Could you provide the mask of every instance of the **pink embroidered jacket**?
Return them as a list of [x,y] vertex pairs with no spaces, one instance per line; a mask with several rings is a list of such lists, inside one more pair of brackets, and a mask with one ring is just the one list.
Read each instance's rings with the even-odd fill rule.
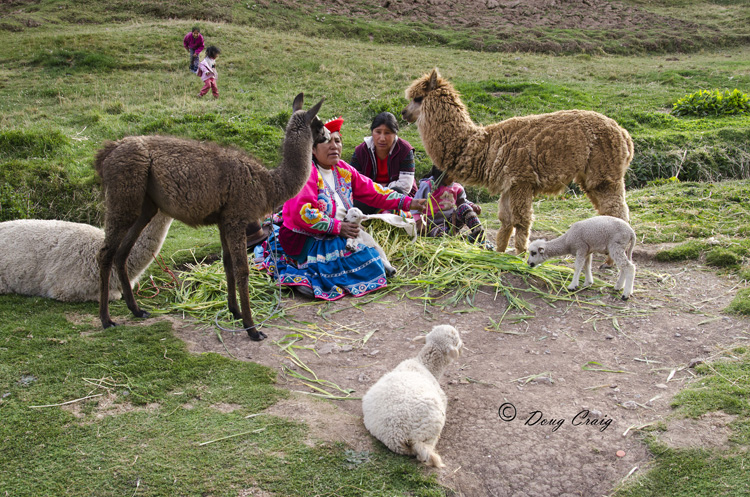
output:
[[[341,221],[335,218],[336,207],[334,194],[328,188],[314,163],[309,179],[298,194],[283,204],[283,222],[285,227],[295,232],[318,238],[327,235],[337,236],[340,232]],[[408,210],[413,199],[380,185],[356,171],[352,166],[341,160],[333,168],[335,185],[329,186],[336,189],[344,202],[345,211],[353,206],[354,199],[379,208]]]

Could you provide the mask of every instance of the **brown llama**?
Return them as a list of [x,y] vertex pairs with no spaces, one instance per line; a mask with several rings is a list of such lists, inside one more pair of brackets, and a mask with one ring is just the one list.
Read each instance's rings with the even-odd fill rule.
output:
[[625,199],[624,175],[633,157],[633,142],[628,132],[611,119],[593,111],[567,110],[546,114],[515,117],[487,126],[475,125],[457,91],[435,69],[412,83],[405,92],[410,103],[401,113],[410,124],[416,121],[425,150],[436,167],[443,171],[449,179],[487,188],[493,194],[499,194],[498,217],[502,224],[496,238],[496,249],[503,253],[515,228],[515,248],[518,255],[526,251],[533,218],[533,200],[534,196],[560,194],[572,180],[579,185],[599,213],[629,221],[629,211]]
[[[272,171],[241,150],[223,147],[216,144],[163,136],[136,136],[105,144],[95,157],[95,169],[100,177],[105,195],[105,239],[98,257],[100,271],[100,300],[99,315],[104,328],[116,325],[110,318],[108,302],[109,278],[113,264],[121,283],[123,296],[129,309],[136,317],[144,318],[150,315],[139,308],[130,286],[126,264],[130,252],[142,231],[158,210],[190,226],[218,224],[223,254],[223,262],[227,281],[228,307],[235,319],[241,319],[251,340],[262,341],[267,335],[254,327],[249,300],[249,269],[247,260],[246,227],[261,220],[274,209],[299,192],[310,174],[313,142],[328,139],[330,135],[317,115],[323,100],[307,111],[302,109],[303,97],[301,92],[293,101],[293,113],[286,128],[282,149],[282,163]],[[237,304],[236,287],[240,292],[241,311]]]

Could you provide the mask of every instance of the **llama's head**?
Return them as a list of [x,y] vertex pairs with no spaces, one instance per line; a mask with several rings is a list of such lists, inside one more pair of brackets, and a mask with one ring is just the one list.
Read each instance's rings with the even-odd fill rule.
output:
[[306,111],[302,108],[304,97],[303,93],[299,93],[295,98],[293,102],[293,113],[288,123],[286,130],[286,135],[301,133],[307,126],[312,132],[313,143],[328,141],[330,138],[330,132],[325,127],[323,122],[317,115],[325,99],[325,97],[320,100],[315,106]]
[[424,99],[428,97],[430,93],[439,88],[451,85],[441,77],[437,68],[434,68],[431,73],[424,75],[412,83],[405,92],[406,98],[411,101],[402,111],[402,116],[407,122],[414,123],[419,118]]
[[351,207],[347,212],[343,220],[343,221],[357,224],[361,224],[361,222],[367,218],[360,209],[356,207]]
[[539,239],[532,242],[529,246],[527,250],[529,254],[528,263],[529,267],[533,267],[542,263],[548,258],[545,253],[546,245],[546,240],[542,239]]

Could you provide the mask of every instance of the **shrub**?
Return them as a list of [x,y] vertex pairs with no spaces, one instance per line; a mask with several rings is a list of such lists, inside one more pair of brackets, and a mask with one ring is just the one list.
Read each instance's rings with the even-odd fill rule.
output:
[[733,115],[745,113],[750,113],[750,99],[747,95],[736,89],[732,91],[726,90],[723,93],[718,90],[702,90],[686,96],[680,99],[673,104],[672,114],[676,116],[694,115],[695,116],[712,116]]
[[716,267],[722,267],[735,266],[740,263],[741,259],[738,255],[724,248],[714,248],[706,254],[706,264]]
[[734,314],[746,315],[750,315],[750,287],[739,291],[733,300],[730,304],[726,309],[726,312]]
[[688,260],[698,259],[705,247],[705,243],[693,240],[674,247],[673,248],[660,251],[655,256],[656,260],[664,262]]

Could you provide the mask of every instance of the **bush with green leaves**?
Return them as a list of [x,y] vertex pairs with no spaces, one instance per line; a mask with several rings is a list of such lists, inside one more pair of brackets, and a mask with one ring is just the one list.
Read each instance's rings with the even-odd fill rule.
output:
[[736,88],[732,91],[726,90],[722,92],[718,90],[701,90],[679,99],[673,105],[672,114],[676,116],[715,116],[734,115],[746,113],[750,113],[750,97]]

